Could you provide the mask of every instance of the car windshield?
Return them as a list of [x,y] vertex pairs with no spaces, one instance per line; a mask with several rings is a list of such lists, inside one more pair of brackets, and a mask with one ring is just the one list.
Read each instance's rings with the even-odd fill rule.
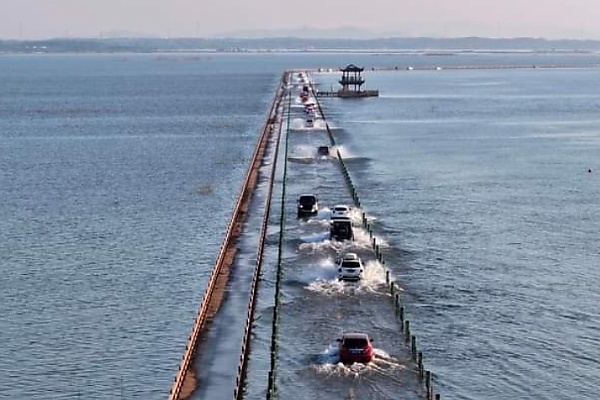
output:
[[344,260],[341,266],[344,268],[360,268],[360,262],[356,260]]
[[304,206],[312,206],[314,203],[315,205],[316,199],[313,197],[315,196],[301,196],[299,199],[299,203]]
[[368,342],[366,338],[345,338],[343,342],[343,346],[350,349],[355,348],[364,348],[368,346]]
[[347,210],[347,208],[345,207],[335,207],[334,210],[338,212],[346,212]]

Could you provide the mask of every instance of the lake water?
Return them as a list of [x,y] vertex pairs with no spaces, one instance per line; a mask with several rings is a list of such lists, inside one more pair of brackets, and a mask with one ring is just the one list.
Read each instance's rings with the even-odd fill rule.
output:
[[383,90],[381,98],[352,104],[336,99],[325,102],[334,119],[344,125],[343,143],[351,152],[367,159],[348,165],[367,211],[376,218],[376,227],[391,245],[385,253],[405,292],[415,330],[444,397],[462,399],[596,399],[599,379],[600,291],[598,202],[599,195],[600,109],[599,69],[545,70],[521,69],[517,70],[444,71],[376,74],[369,82]]
[[[381,98],[352,101],[325,99],[323,106],[348,157],[348,165],[367,213],[375,219],[375,228],[386,241],[385,258],[405,293],[411,321],[443,399],[570,399],[595,398],[600,380],[598,242],[599,149],[600,69],[545,69],[405,71],[403,66],[597,64],[596,55],[470,55],[454,56],[313,54],[255,55],[126,55],[0,56],[0,340],[0,394],[13,398],[166,398],[258,134],[282,71],[286,68],[333,67],[353,62],[367,66],[400,66],[399,71],[367,73],[368,86],[380,88]],[[290,221],[289,257],[305,256],[324,271],[287,275],[281,370],[283,393],[297,394],[312,384],[336,398],[348,395],[339,385],[352,377],[337,377],[293,353],[293,335],[305,332],[302,318],[308,305],[328,306],[353,296],[311,284],[328,273],[330,253],[308,250],[323,229]],[[348,201],[339,173],[329,163],[292,168],[290,198],[305,191],[319,191],[325,204]],[[356,317],[379,333],[376,347],[400,364],[405,351],[393,333],[396,328],[390,309],[371,312],[388,300],[374,290],[358,295],[364,311]],[[305,345],[326,357],[331,336],[348,326],[342,310],[331,307]],[[388,370],[365,381],[373,398],[391,398],[403,380]],[[302,159],[307,149],[326,140],[322,134],[294,138],[291,151]],[[312,76],[325,87],[336,84],[337,74]]]

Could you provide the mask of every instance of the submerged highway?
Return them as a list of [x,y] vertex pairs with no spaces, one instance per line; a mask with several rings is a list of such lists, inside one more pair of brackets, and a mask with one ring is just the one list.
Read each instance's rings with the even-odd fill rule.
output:
[[[358,189],[354,185],[345,161],[352,160],[353,168],[360,168],[361,156],[345,154],[342,130],[331,125],[325,115],[327,99],[319,100],[310,75],[303,71],[288,71],[282,77],[258,141],[210,279],[200,305],[170,393],[169,399],[272,399],[279,398],[312,399],[326,396],[330,399],[424,399],[441,398],[434,391],[431,374],[425,367],[409,322],[405,321],[400,288],[385,264],[386,240],[374,231],[370,217],[361,207]],[[365,332],[373,339],[374,357],[369,363],[340,363],[337,339],[346,332]],[[330,218],[333,207],[339,204],[351,206],[349,216],[353,224],[354,240],[335,240],[330,237]],[[339,281],[335,260],[347,252],[356,253],[364,265],[364,273],[358,282]],[[318,212],[307,218],[298,218],[296,200],[303,194],[313,194],[318,200]]]

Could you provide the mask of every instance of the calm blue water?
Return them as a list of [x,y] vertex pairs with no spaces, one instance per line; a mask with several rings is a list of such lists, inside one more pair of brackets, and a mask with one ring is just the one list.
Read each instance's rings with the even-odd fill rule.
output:
[[366,210],[377,218],[376,226],[391,243],[387,256],[404,290],[414,327],[443,397],[457,399],[597,399],[599,371],[600,286],[598,228],[600,126],[600,69],[550,70],[520,70],[451,71],[379,73],[368,80],[384,91],[379,99],[349,103],[335,98],[325,102],[335,120],[344,124],[343,143],[353,152],[369,159],[349,166],[359,188]]
[[114,398],[121,395],[136,398],[164,398],[170,389],[204,286],[213,263],[278,76],[257,70],[245,75],[220,71],[218,65],[204,69],[202,62],[160,59],[155,57],[94,56],[8,57],[0,58],[0,70],[5,73],[0,84],[0,186],[2,193],[0,207],[0,371],[0,393],[15,398]]
[[[353,62],[367,66],[509,64],[597,64],[597,57],[469,55],[453,57],[289,54],[285,55],[198,55],[0,56],[0,363],[0,394],[16,398],[164,398],[170,388],[189,330],[263,119],[283,68],[335,66]],[[377,218],[377,228],[390,244],[386,256],[405,291],[416,333],[444,398],[469,399],[492,398],[596,398],[598,377],[598,245],[597,200],[600,189],[598,174],[600,69],[522,70],[377,72],[367,76],[369,86],[381,88],[382,97],[353,103],[330,98],[324,105],[332,122],[343,128],[338,139],[356,157],[349,165],[367,212]],[[386,332],[381,348],[394,355],[403,351],[391,334],[395,328],[387,308],[369,322]],[[304,377],[313,373],[293,358],[282,363],[283,375]],[[336,189],[335,170],[324,166],[312,173]],[[328,339],[312,338],[317,353],[327,347]],[[336,75],[319,75],[316,80],[330,86]],[[298,180],[292,192],[316,189]],[[290,303],[290,316],[301,316],[301,305]],[[387,301],[374,295],[363,300],[368,304]],[[376,392],[384,376],[370,382]],[[318,385],[332,384],[329,377]]]

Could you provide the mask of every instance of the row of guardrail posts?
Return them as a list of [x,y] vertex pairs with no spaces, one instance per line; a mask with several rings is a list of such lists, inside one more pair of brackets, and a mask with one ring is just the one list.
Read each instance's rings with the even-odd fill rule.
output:
[[[235,221],[237,219],[239,212],[259,149],[258,144],[253,154],[250,165],[244,179],[242,187],[237,197],[236,203],[223,240],[221,244],[214,268],[212,270],[197,313],[192,328],[191,332],[187,340],[185,350],[172,386],[169,392],[169,400],[179,400],[186,373],[189,369],[191,363],[196,349],[199,335],[206,319],[207,308],[213,293],[216,281],[221,269],[227,248],[231,238]],[[272,115],[275,103],[274,102],[269,112],[269,116]]]
[[[289,142],[290,116],[291,100],[291,92],[287,92],[288,97],[286,115],[286,123],[284,153],[284,161],[281,200],[281,210],[279,223],[280,227],[280,233],[279,237],[277,266],[273,312],[272,319],[272,330],[270,352],[270,368],[268,375],[267,400],[275,399],[277,395],[277,387],[276,383],[277,373],[278,345],[281,298],[281,284],[283,277],[283,247],[285,220],[285,202],[287,174],[287,165]],[[285,82],[289,81],[290,74],[286,74]]]
[[[248,358],[250,347],[250,337],[252,332],[253,322],[257,296],[258,284],[261,273],[264,251],[265,239],[270,213],[273,187],[277,163],[273,161],[270,174],[268,191],[265,202],[265,211],[262,222],[256,261],[251,287],[244,333],[241,350],[236,379],[236,384],[233,396],[233,400],[241,400],[243,397],[246,377]],[[284,78],[282,78],[280,87],[276,94],[271,111],[265,126],[265,130],[268,129],[269,135],[263,135],[263,141],[262,146],[266,146],[267,139],[272,137],[276,126],[277,118],[284,88]],[[281,123],[279,123],[279,132],[273,157],[277,161],[281,132]]]
[[[423,361],[423,353],[417,349],[417,340],[415,335],[411,333],[410,322],[406,317],[405,312],[405,308],[401,301],[400,292],[401,291],[397,284],[390,278],[390,272],[385,266],[385,262],[380,246],[377,241],[372,225],[369,221],[364,211],[362,214],[362,226],[368,232],[372,247],[376,258],[383,266],[385,270],[386,280],[394,306],[395,314],[401,327],[401,331],[404,336],[405,341],[410,348],[412,358],[417,366],[419,380],[426,390],[426,400],[441,399],[440,393],[434,394],[432,383],[433,374],[428,370],[425,369]],[[338,148],[336,152],[342,174],[352,197],[354,205],[359,208],[361,207],[361,201],[357,190],[352,181],[349,171]],[[335,139],[326,118],[320,103],[315,93],[311,82],[310,87],[316,102],[319,111],[324,121],[328,136],[332,145],[336,145]]]

